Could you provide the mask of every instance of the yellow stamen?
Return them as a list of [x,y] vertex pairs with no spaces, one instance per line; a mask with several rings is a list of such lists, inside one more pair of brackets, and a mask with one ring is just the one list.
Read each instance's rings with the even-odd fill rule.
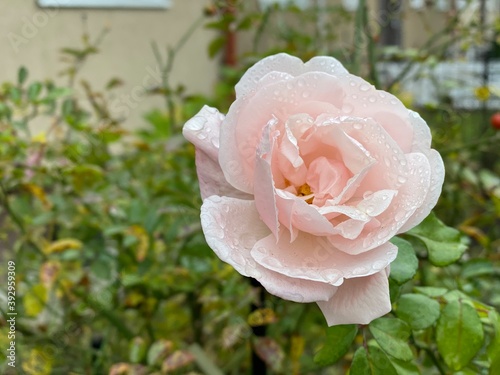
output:
[[[310,187],[307,183],[306,183],[302,185],[297,189],[298,191],[297,195],[300,196],[307,196],[313,194],[313,193]],[[311,197],[304,201],[309,204],[312,204],[314,197]]]

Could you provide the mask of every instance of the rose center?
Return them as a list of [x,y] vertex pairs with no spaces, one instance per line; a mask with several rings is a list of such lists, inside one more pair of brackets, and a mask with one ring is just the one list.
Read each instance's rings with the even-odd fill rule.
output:
[[314,194],[314,204],[319,205],[323,205],[326,200],[336,197],[337,195],[341,193],[350,176],[350,173],[343,163],[338,161],[321,156],[312,161],[308,168],[306,179],[306,185],[310,192]]

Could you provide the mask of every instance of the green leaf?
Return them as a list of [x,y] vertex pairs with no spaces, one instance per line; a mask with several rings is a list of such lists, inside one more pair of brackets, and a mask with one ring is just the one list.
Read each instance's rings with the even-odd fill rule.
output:
[[412,362],[408,362],[394,359],[390,361],[396,369],[398,375],[421,375],[419,368]]
[[150,366],[158,365],[172,353],[174,349],[174,344],[170,341],[161,339],[154,342],[149,349],[147,356],[147,364]]
[[487,349],[487,352],[490,363],[490,369],[489,374],[492,375],[500,374],[500,315],[495,311],[491,311],[489,315],[493,326],[494,330],[493,336]]
[[437,324],[436,337],[438,350],[445,362],[452,370],[457,371],[466,366],[473,358],[482,347],[484,334],[480,318],[474,308],[467,304],[459,300],[455,300],[446,305]]
[[371,365],[371,373],[375,375],[397,375],[397,372],[393,365],[385,353],[377,346],[369,344],[368,347],[369,360]]
[[355,353],[350,370],[350,375],[398,375],[397,371],[387,356],[379,347],[372,343],[368,344],[368,352],[364,347],[360,347]]
[[22,66],[21,66],[18,71],[18,83],[19,85],[23,85],[26,80],[28,76],[28,71],[26,67]]
[[48,292],[43,284],[37,284],[27,291],[27,292],[23,297],[23,302],[25,310],[25,315],[29,317],[34,317],[41,313],[45,306],[48,298]]
[[413,359],[413,354],[407,342],[407,341],[410,336],[410,327],[402,320],[394,318],[380,318],[371,322],[369,326],[370,331],[377,342],[384,351],[389,355],[397,359],[404,361],[409,361]]
[[398,254],[395,260],[391,264],[390,276],[396,283],[400,285],[412,279],[416,272],[418,267],[418,260],[413,249],[412,245],[407,241],[397,237],[393,237],[391,242],[398,247]]
[[207,353],[203,349],[202,347],[197,344],[193,344],[189,347],[189,351],[194,357],[196,362],[205,375],[223,375],[223,373],[216,365]]
[[463,255],[467,247],[461,240],[461,235],[459,231],[453,228],[447,226],[438,219],[432,212],[422,223],[407,233],[409,235],[417,238],[423,242],[427,249],[430,261],[433,265],[442,267],[455,262]]
[[211,41],[208,47],[208,53],[210,58],[214,58],[217,54],[222,48],[226,42],[226,39],[222,36],[216,38]]
[[314,362],[319,365],[324,366],[332,365],[342,358],[348,351],[357,333],[357,325],[338,325],[327,328],[327,335],[325,345],[318,351],[314,357]]
[[145,359],[147,351],[147,345],[144,339],[140,337],[136,337],[131,341],[129,349],[129,358],[130,362],[135,363],[140,363]]
[[495,268],[493,264],[490,260],[486,259],[473,259],[463,264],[462,271],[462,278],[473,278],[481,276],[490,275],[495,272]]
[[353,359],[349,374],[352,375],[365,375],[370,373],[370,365],[367,353],[364,347],[359,347],[355,353]]
[[433,298],[439,297],[444,295],[448,293],[448,289],[439,287],[414,287],[414,290],[419,293],[427,296]]
[[41,83],[37,82],[33,82],[28,88],[28,98],[30,101],[34,101],[39,95],[41,91],[42,87]]
[[399,298],[395,311],[397,316],[409,324],[413,330],[419,330],[424,329],[434,324],[440,316],[440,306],[438,302],[426,296],[418,294],[405,294]]

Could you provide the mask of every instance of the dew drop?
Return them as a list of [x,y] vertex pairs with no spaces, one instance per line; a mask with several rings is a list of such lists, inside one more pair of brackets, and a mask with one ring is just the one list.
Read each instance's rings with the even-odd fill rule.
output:
[[304,98],[308,98],[310,96],[310,92],[306,91],[305,90],[302,94],[303,99]]
[[301,87],[305,86],[305,82],[304,79],[300,78],[302,79],[299,79],[297,83],[299,87]]
[[198,134],[196,135],[198,139],[203,140],[207,138],[207,134],[204,132],[198,132],[200,133],[196,133]]
[[361,275],[366,273],[367,271],[366,267],[357,267],[352,270],[352,275],[357,276]]
[[401,176],[401,175],[397,177],[397,181],[402,184],[406,182],[407,180],[407,178],[403,176]]
[[206,120],[196,121],[194,118],[193,121],[190,122],[189,127],[190,129],[196,131],[200,131],[205,125],[207,121]]
[[342,107],[342,112],[346,113],[350,113],[353,112],[354,108],[354,106],[348,103],[345,103]]
[[386,264],[384,261],[378,260],[379,261],[375,261],[372,266],[373,269],[376,270],[380,271],[381,270],[384,268],[385,268]]
[[359,123],[354,123],[353,125],[354,129],[355,129],[359,130],[363,128],[363,125]]
[[373,96],[371,96],[368,98],[369,102],[374,103],[376,102],[376,98]]
[[402,220],[403,218],[404,220],[405,215],[405,211],[399,211],[395,214],[394,219],[397,223],[398,222]]
[[365,83],[364,83],[358,88],[362,91],[368,91],[370,89],[370,85]]

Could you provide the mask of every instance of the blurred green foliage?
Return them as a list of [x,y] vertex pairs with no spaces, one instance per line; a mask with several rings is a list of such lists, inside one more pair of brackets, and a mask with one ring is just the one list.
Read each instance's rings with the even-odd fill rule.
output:
[[[334,22],[320,24],[321,12],[329,12],[350,26],[353,19],[363,20],[362,8],[354,18],[338,8],[301,10],[295,7],[272,7],[261,13],[248,8],[248,2],[234,1],[237,12],[227,12],[228,2],[216,2],[206,10],[206,27],[219,31],[207,51],[214,57],[228,44],[228,31],[253,34],[252,50],[239,55],[241,65],[221,67],[221,77],[211,97],[188,94],[183,86],[171,87],[169,77],[176,53],[187,41],[191,31],[163,57],[156,45],[153,50],[162,69],[162,85],[148,89],[149,94],[165,97],[165,108],[145,114],[145,126],[129,132],[110,108],[110,94],[122,81],[114,77],[97,91],[80,78],[82,66],[98,50],[103,33],[94,40],[84,34],[82,48],[64,48],[66,85],[31,80],[28,71],[21,66],[16,80],[0,87],[0,264],[16,263],[16,364],[18,372],[33,375],[58,374],[243,374],[251,371],[250,354],[253,350],[274,374],[450,374],[500,374],[500,177],[498,133],[488,126],[490,111],[458,112],[445,101],[438,106],[422,110],[433,130],[435,146],[445,158],[447,173],[443,194],[436,211],[447,226],[433,214],[411,232],[393,239],[400,251],[392,267],[390,281],[393,312],[365,326],[346,325],[328,328],[317,306],[296,304],[268,296],[256,310],[250,307],[259,301],[259,290],[216,257],[204,241],[199,222],[200,200],[194,163],[194,149],[180,135],[181,126],[206,103],[225,112],[233,99],[233,88],[248,64],[269,53],[285,50],[306,60],[317,53],[335,55],[376,82],[373,61],[374,35],[362,32],[363,47],[340,48]],[[9,347],[5,286],[1,285],[0,372],[13,375],[5,349]],[[424,47],[417,55],[398,50],[398,56],[408,63],[442,56]],[[267,327],[266,337],[255,337],[252,327]],[[405,101],[405,93],[398,92],[397,81],[388,86]],[[367,64],[356,68],[361,56],[368,56]],[[2,281],[7,271],[6,266],[1,269]]]

